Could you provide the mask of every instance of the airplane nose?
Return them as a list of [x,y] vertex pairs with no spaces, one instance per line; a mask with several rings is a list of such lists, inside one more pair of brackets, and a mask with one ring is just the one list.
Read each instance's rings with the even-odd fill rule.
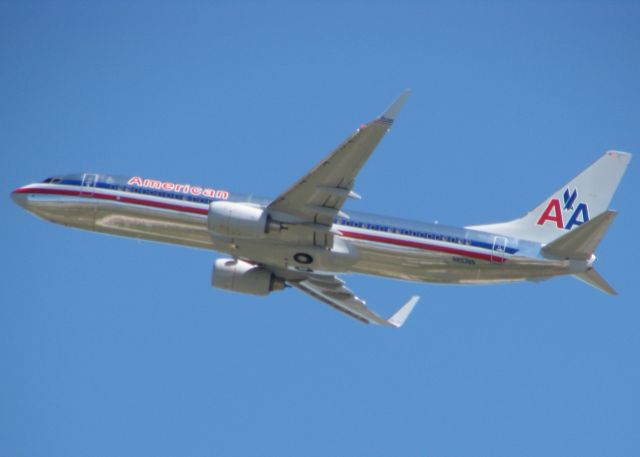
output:
[[28,195],[25,193],[20,192],[20,189],[17,189],[11,193],[11,197],[15,203],[21,207],[26,209],[27,208],[28,200]]

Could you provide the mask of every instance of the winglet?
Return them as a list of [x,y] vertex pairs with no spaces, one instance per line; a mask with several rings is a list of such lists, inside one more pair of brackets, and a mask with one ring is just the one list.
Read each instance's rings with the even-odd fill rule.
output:
[[406,89],[379,117],[378,120],[391,125],[397,116],[401,108],[402,108],[411,92],[409,89]]
[[387,320],[388,324],[397,328],[400,328],[405,322],[413,310],[420,298],[419,296],[412,296],[402,307]]

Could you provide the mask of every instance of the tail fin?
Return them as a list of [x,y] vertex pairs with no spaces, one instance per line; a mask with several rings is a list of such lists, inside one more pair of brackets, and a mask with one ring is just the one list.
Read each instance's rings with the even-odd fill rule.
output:
[[568,183],[550,196],[538,206],[521,218],[506,222],[467,227],[476,230],[485,231],[501,235],[534,241],[544,244],[549,243],[576,229],[593,218],[605,213],[631,158],[631,154],[625,152],[609,151]]

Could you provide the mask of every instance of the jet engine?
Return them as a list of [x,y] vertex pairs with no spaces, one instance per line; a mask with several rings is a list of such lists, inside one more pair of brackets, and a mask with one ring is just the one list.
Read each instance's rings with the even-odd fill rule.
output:
[[210,204],[208,216],[208,228],[212,235],[225,236],[235,238],[259,238],[264,236],[267,231],[267,214],[265,209],[241,203],[222,201],[215,201]]
[[285,283],[281,278],[276,277],[273,273],[262,267],[240,260],[236,260],[227,258],[223,258],[215,261],[212,273],[212,286],[214,287],[242,293],[257,295],[266,295],[275,290],[280,290],[284,289]]

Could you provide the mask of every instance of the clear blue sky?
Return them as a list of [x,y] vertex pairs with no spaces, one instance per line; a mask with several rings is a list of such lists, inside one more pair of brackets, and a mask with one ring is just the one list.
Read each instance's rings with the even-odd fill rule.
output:
[[[402,455],[477,456],[640,456],[640,282],[638,262],[640,115],[640,6],[636,1],[470,2],[76,2],[0,1],[0,143],[2,279],[0,290],[0,456],[379,456]],[[383,315],[415,293],[424,298],[401,331],[364,326],[292,290],[263,299],[210,289],[209,280],[215,253],[70,230],[37,219],[10,202],[11,189],[54,174],[87,171],[156,177],[269,196],[277,195],[365,121],[377,115],[407,86],[414,91],[400,118],[359,177],[356,191],[365,197],[347,208],[458,225],[499,221],[523,214],[610,148],[637,153],[611,205],[622,212],[599,249],[598,269],[621,293],[611,298],[571,278],[503,286],[459,287],[400,282],[357,276],[347,278],[351,286]]]

